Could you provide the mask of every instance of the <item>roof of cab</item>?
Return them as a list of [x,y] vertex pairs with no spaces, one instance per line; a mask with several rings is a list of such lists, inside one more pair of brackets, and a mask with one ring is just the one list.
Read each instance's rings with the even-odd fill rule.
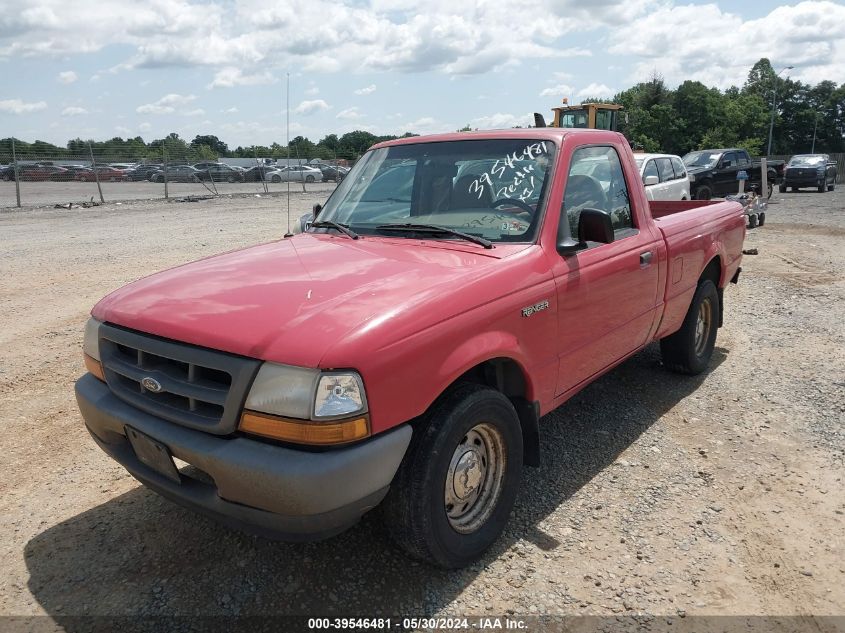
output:
[[607,140],[608,135],[619,138],[624,138],[620,133],[603,130],[572,128],[547,128],[515,128],[499,130],[489,130],[466,132],[455,132],[402,138],[383,142],[374,145],[369,149],[374,149],[391,146],[408,144],[487,139],[516,139],[561,141],[566,136],[575,135],[588,137],[594,136],[596,141]]

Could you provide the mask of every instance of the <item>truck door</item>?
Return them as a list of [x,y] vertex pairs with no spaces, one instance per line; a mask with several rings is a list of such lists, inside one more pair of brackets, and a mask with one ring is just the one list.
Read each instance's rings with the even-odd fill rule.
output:
[[739,168],[737,164],[737,156],[736,152],[725,152],[721,158],[717,167],[714,171],[714,195],[719,196],[723,196],[737,193],[738,187],[736,178]]
[[[641,187],[635,172],[627,183],[616,145],[578,147],[572,155],[559,221],[568,222],[572,235],[576,235],[580,211],[585,208],[599,208],[610,213],[614,229],[614,241],[608,244],[587,243],[587,247],[571,255],[560,256],[553,266],[558,297],[559,338],[558,342],[559,370],[556,395],[564,393],[643,345],[652,326],[658,306],[658,262],[662,239],[652,226],[637,226],[637,216],[633,211],[628,193],[630,187]],[[582,162],[606,161],[610,178],[605,188],[600,181],[584,173]]]

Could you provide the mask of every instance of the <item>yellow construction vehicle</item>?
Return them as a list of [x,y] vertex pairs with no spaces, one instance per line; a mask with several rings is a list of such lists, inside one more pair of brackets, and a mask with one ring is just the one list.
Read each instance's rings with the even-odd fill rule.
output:
[[[552,108],[555,117],[549,127],[559,127],[576,128],[599,129],[617,131],[617,125],[618,113],[624,106],[616,104],[594,103],[584,103],[577,105],[568,105],[564,98],[564,106]],[[535,113],[535,127],[546,127],[545,121],[541,113]]]

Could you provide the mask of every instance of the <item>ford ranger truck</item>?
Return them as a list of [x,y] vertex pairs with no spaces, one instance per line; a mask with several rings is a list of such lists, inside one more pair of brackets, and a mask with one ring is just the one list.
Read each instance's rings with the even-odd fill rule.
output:
[[[706,370],[723,316],[725,287],[739,275],[746,221],[737,202],[648,202],[629,144],[616,132],[544,128],[415,137],[379,144],[370,149],[331,195],[307,230],[294,236],[197,261],[143,278],[111,293],[94,307],[83,338],[86,373],[76,384],[77,403],[94,441],[145,485],[173,501],[238,527],[282,539],[315,539],[337,534],[379,504],[389,533],[410,555],[443,567],[460,567],[477,558],[499,537],[519,493],[522,465],[538,465],[543,417],[582,388],[655,340],[659,342],[666,367],[691,375]],[[582,173],[584,162],[606,162],[596,177]]]

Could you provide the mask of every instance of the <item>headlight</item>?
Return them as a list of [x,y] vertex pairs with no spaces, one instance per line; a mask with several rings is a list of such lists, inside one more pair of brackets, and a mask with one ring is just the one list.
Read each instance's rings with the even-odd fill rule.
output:
[[314,418],[334,418],[364,412],[366,408],[366,403],[360,377],[354,372],[347,373],[325,374],[320,377],[314,403]]
[[248,395],[238,429],[243,432],[295,443],[322,445],[340,444],[368,437],[370,432],[366,398],[361,377],[355,372],[323,372],[319,370],[268,363],[264,363],[255,379]]
[[92,374],[100,380],[105,381],[104,372],[100,360],[98,340],[98,333],[101,322],[93,318],[89,318],[85,326],[83,344],[83,356],[86,369]]
[[268,363],[263,363],[250,389],[245,408],[272,414],[307,420],[311,418],[312,407],[316,385],[320,375],[319,370]]

